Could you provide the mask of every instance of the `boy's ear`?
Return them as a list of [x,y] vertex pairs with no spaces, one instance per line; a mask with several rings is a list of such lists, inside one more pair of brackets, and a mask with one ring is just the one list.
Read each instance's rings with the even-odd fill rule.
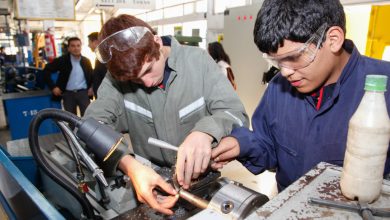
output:
[[333,26],[329,28],[326,34],[327,34],[328,44],[329,42],[329,48],[332,52],[336,53],[341,50],[343,44],[345,39],[343,29],[337,26]]
[[160,44],[160,48],[162,48],[163,45],[162,40],[160,36],[154,35],[154,41],[159,44]]

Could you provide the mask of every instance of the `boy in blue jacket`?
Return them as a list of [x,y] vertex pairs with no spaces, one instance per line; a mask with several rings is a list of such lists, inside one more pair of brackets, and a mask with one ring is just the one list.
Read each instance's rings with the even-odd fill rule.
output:
[[[216,162],[213,168],[220,168],[227,162],[236,158],[249,170],[257,175],[267,169],[276,168],[276,179],[279,191],[283,190],[318,163],[322,161],[342,166],[344,157],[349,120],[357,108],[363,96],[365,78],[367,74],[381,74],[390,76],[390,63],[373,59],[360,55],[352,41],[345,39],[345,15],[341,3],[337,0],[265,0],[258,14],[253,33],[255,42],[260,51],[264,53],[264,57],[280,68],[280,73],[272,80],[254,114],[252,120],[253,131],[243,127],[235,129],[229,137],[224,138],[212,152],[212,157]],[[389,152],[385,167],[385,175],[390,172]],[[388,110],[390,108],[390,94],[386,91],[385,96]],[[386,89],[389,90],[389,82]]]

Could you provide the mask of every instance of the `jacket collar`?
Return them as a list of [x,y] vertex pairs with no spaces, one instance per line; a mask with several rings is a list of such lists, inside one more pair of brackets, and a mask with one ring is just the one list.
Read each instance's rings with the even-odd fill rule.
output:
[[176,72],[177,68],[177,64],[178,56],[179,58],[182,54],[181,53],[182,46],[183,47],[174,37],[170,36],[171,40],[171,51],[168,58],[168,66],[173,70]]
[[351,54],[347,63],[343,69],[341,74],[337,82],[338,87],[344,84],[354,71],[359,62],[361,55],[358,50],[354,44],[351,40],[346,39],[344,43],[343,47],[347,52]]

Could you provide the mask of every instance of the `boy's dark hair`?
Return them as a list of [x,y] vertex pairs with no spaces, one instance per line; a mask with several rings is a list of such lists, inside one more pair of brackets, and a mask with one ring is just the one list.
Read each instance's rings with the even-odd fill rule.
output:
[[98,40],[98,37],[99,33],[97,32],[93,32],[91,33],[87,36],[90,41],[94,41]]
[[67,42],[69,47],[70,43],[70,42],[75,41],[80,41],[81,42],[80,38],[76,37],[72,37],[68,38]]
[[260,51],[264,53],[277,52],[278,48],[282,46],[285,39],[291,41],[305,43],[310,37],[322,24],[327,23],[328,27],[335,26],[339,26],[346,34],[345,23],[345,14],[342,6],[339,0],[265,0],[262,5],[261,9],[258,13],[253,32],[254,36],[254,41]]
[[272,79],[280,70],[277,68],[273,66],[269,69],[269,70],[263,73],[263,75],[262,80],[263,84],[269,83]]
[[208,51],[211,57],[217,62],[219,62],[221,59],[230,65],[230,59],[226,52],[225,51],[222,45],[218,42],[213,42],[208,44]]

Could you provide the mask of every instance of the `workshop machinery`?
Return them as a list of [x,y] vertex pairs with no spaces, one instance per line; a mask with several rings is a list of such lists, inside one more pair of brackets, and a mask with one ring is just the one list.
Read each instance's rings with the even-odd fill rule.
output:
[[[186,219],[204,209],[212,209],[228,219],[243,219],[268,201],[268,197],[249,189],[237,182],[221,177],[220,173],[211,170],[192,182],[189,190],[184,190],[177,184],[174,172],[175,167],[161,167],[150,165],[153,169],[176,188],[180,195],[180,199],[173,208],[174,216],[168,216],[158,213],[144,204],[140,204],[132,198],[136,197],[129,177],[118,171],[115,176],[106,177],[100,167],[104,158],[109,159],[116,156],[110,156],[118,146],[125,143],[122,135],[116,132],[109,127],[92,119],[81,119],[71,113],[56,109],[43,109],[32,120],[30,127],[29,141],[32,153],[43,173],[42,178],[42,187],[46,197],[67,218],[82,219]],[[52,119],[57,123],[65,138],[48,149],[41,148],[37,131],[41,123],[47,119]]]
[[6,65],[8,66],[3,66],[1,71],[3,74],[2,78],[4,79],[2,83],[3,83],[3,93],[23,92],[37,90],[41,90],[45,88],[45,85],[43,77],[43,71],[41,68],[29,67],[19,67],[12,65]]

